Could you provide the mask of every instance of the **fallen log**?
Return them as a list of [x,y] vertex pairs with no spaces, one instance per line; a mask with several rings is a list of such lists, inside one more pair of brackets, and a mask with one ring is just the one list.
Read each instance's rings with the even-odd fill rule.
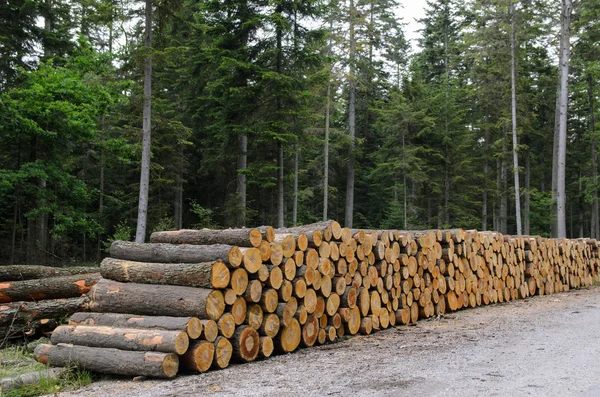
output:
[[0,379],[0,395],[5,395],[8,391],[25,386],[35,384],[43,380],[57,379],[67,372],[66,368],[59,367],[57,368],[50,368],[39,371],[30,372],[6,378]]
[[207,289],[180,286],[160,285],[155,285],[150,288],[146,284],[128,283],[122,283],[101,278],[89,293],[90,299],[89,307],[91,311],[100,312],[137,314],[141,315],[184,316],[197,317],[201,319],[212,319],[216,321],[221,317],[225,309],[225,304],[223,295],[220,291]]
[[173,353],[124,351],[119,349],[90,347],[67,344],[51,345],[43,344],[35,348],[34,357],[38,362],[55,366],[74,365],[94,372],[119,375],[134,376],[145,376],[163,378],[172,378],[177,374],[179,366],[179,357]]
[[79,312],[73,314],[70,318],[68,324],[73,325],[102,326],[108,326],[120,328],[155,329],[159,330],[182,331],[186,331],[191,340],[199,338],[203,330],[203,324],[197,317],[178,317],[156,316],[142,316],[130,314],[112,313],[93,313]]
[[90,291],[90,289],[100,278],[100,273],[91,273],[93,274],[74,275],[54,277],[45,279],[40,279],[6,282],[0,283],[0,303],[7,303],[19,301],[35,301],[49,299],[68,298],[80,296]]
[[96,267],[79,266],[77,267],[56,267],[36,265],[8,265],[6,266],[0,266],[0,281],[18,281],[34,279],[39,279],[52,277],[65,276],[79,274],[85,274],[96,273],[100,270]]
[[232,357],[238,361],[243,362],[249,362],[255,360],[258,355],[260,347],[260,341],[258,332],[250,326],[242,325],[236,329],[234,334],[231,339],[231,343],[233,347],[233,353]]
[[270,236],[272,242],[274,235],[274,231],[272,227],[267,227],[261,232],[259,228],[249,229],[245,228],[241,229],[230,229],[214,230],[210,229],[192,230],[186,229],[174,231],[155,232],[151,234],[150,241],[154,243],[187,244],[203,245],[222,244],[243,247],[259,247],[264,238],[268,240]]
[[231,342],[225,337],[220,336],[214,341],[215,351],[213,361],[211,367],[217,369],[221,369],[226,368],[229,364],[232,356],[233,348]]
[[208,341],[194,341],[190,346],[187,352],[180,357],[180,364],[181,368],[199,372],[206,372],[211,366],[214,359],[215,351],[215,344]]
[[38,320],[49,318],[53,319],[60,318],[78,311],[88,310],[89,297],[83,295],[82,297],[72,298],[44,300],[37,302],[17,302],[0,305],[0,335],[2,338],[20,335],[30,327],[26,325]]
[[91,347],[108,348],[116,348],[121,350],[136,351],[155,351],[167,353],[172,353],[183,354],[187,351],[189,344],[189,338],[186,332],[182,331],[171,331],[151,329],[117,328],[106,326],[63,325],[56,328],[52,334],[51,339],[53,344],[65,343]]
[[101,264],[101,273],[103,278],[123,282],[130,282],[148,284],[159,284],[174,285],[209,288],[225,288],[229,285],[230,279],[230,271],[226,264],[222,262],[184,263],[166,263],[138,262],[109,258],[105,258]]
[[[128,260],[142,262],[171,263],[198,263],[220,261],[230,263],[230,253],[232,253],[233,246],[224,244],[202,245],[180,244],[176,245],[163,243],[146,243],[140,244],[133,242],[123,241],[117,240],[112,243],[110,249],[110,257],[117,259]],[[232,265],[239,266],[236,259],[234,259]]]

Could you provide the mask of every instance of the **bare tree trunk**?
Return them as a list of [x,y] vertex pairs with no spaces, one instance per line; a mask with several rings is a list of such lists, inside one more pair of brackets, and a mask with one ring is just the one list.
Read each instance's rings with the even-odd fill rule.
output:
[[348,168],[345,213],[345,227],[353,228],[354,190],[355,175],[354,164],[355,125],[356,92],[355,59],[356,44],[355,39],[355,15],[354,0],[350,0],[350,4],[349,13],[350,17],[349,36],[350,43],[349,56],[349,107],[349,118],[348,122],[349,126],[349,134],[350,140],[348,158]]
[[[277,146],[278,150],[278,168],[277,185],[278,191],[277,200],[278,204],[277,211],[277,222],[278,228],[283,228],[285,223],[284,218],[285,215],[284,208],[284,148],[282,142],[278,142]],[[281,25],[277,25],[276,32],[276,39],[277,51],[276,66],[278,75],[282,73],[282,29]],[[277,95],[276,102],[276,107],[278,118],[280,115],[281,105],[279,95]],[[278,6],[276,12],[281,13],[281,6]]]
[[565,187],[566,167],[567,122],[568,88],[568,80],[570,49],[570,28],[572,5],[572,0],[562,0],[561,30],[560,69],[560,108],[559,129],[558,152],[557,175],[557,237],[562,238],[566,237],[566,191]]
[[486,112],[485,122],[484,143],[484,151],[483,174],[484,178],[483,182],[482,215],[482,231],[487,231],[488,206],[488,190],[487,185],[488,181],[489,143],[489,131],[487,121],[487,109]]
[[294,228],[297,224],[298,206],[298,182],[299,160],[299,145],[296,141],[294,149],[294,175],[293,198],[293,212],[292,221]]
[[404,230],[408,230],[408,224],[407,220],[408,216],[407,211],[407,188],[406,167],[406,163],[405,140],[405,136],[403,132],[402,137],[402,151],[403,161],[402,159],[403,165],[403,201],[404,223]]
[[596,239],[600,237],[600,219],[598,211],[599,207],[598,193],[597,182],[598,184],[597,165],[597,160],[596,145],[597,145],[595,133],[595,98],[593,94],[594,86],[594,80],[590,73],[588,76],[588,90],[589,112],[589,126],[591,134],[591,150],[592,172],[593,194],[593,203],[591,225],[592,234],[589,236]]
[[[151,99],[152,77],[152,56],[148,53],[145,58],[144,83],[143,131],[142,154],[140,186],[138,212],[136,235],[136,243],[142,243],[145,241],[146,234],[149,186],[150,163],[151,147]],[[152,41],[152,0],[146,0],[145,19],[145,46],[147,51],[151,51]]]
[[328,82],[327,93],[327,100],[325,120],[325,132],[324,155],[324,164],[323,195],[323,221],[326,221],[328,218],[328,198],[329,164],[329,132],[330,116],[331,94],[331,75]]
[[530,153],[531,152],[527,151],[525,166],[525,181],[524,204],[523,231],[524,235],[530,235],[530,184],[531,176]]
[[[98,215],[98,223],[102,226],[103,219],[104,197],[105,171],[105,154],[103,144],[100,150],[100,161],[99,192]],[[101,258],[101,243],[102,239],[99,235],[96,248],[96,260],[99,262]],[[101,114],[100,119],[101,140],[104,142],[105,120],[105,116]]]
[[555,117],[553,143],[552,177],[552,193],[551,191],[552,199],[552,215],[553,219],[551,232],[551,236],[556,238],[557,234],[557,186],[558,155],[560,109],[560,80],[557,86],[557,90],[555,106]]
[[247,135],[240,135],[239,141],[240,147],[240,153],[238,159],[238,176],[237,180],[238,184],[239,203],[240,213],[239,221],[239,226],[243,227],[246,226],[246,211],[247,205],[246,186],[246,176],[245,172],[247,168]]
[[516,59],[515,52],[516,44],[515,21],[515,10],[514,1],[512,0],[510,4],[511,12],[511,80],[512,134],[513,158],[514,185],[515,193],[515,218],[517,235],[522,235],[521,222],[520,187],[519,180],[518,149],[517,124],[516,80]]
[[[174,210],[174,226],[176,230],[182,229],[183,207],[183,168],[181,167],[177,170],[176,179],[175,193]],[[179,158],[183,160],[183,147],[180,145],[178,149]]]

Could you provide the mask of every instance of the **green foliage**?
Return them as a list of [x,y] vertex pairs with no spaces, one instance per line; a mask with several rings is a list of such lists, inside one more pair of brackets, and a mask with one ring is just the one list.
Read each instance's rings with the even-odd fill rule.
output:
[[196,216],[199,221],[193,225],[193,228],[199,228],[197,229],[206,228],[214,228],[215,226],[213,219],[213,211],[209,209],[203,207],[194,200],[190,200],[191,207],[190,212]]

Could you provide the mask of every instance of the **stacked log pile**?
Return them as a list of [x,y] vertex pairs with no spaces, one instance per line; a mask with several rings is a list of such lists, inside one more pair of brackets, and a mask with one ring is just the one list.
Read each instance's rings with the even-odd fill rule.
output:
[[295,228],[277,229],[272,228],[213,230],[185,230],[153,233],[149,245],[115,241],[111,248],[111,256],[101,264],[102,277],[89,293],[91,313],[76,313],[68,325],[57,328],[52,337],[53,345],[42,345],[35,351],[39,361],[59,365],[71,361],[100,372],[170,377],[181,369],[200,372],[226,367],[232,362],[247,362],[315,345],[334,342],[345,336],[366,334],[464,308],[565,291],[599,282],[600,246],[596,240],[545,239],[533,236],[514,237],[498,233],[459,229],[418,231],[376,230],[372,231],[343,228],[334,220]]
[[86,310],[88,299],[85,295],[100,278],[99,268],[87,267],[70,267],[64,268],[30,265],[12,265],[10,266],[0,266],[0,338],[4,341],[10,338],[17,338],[25,336],[31,337],[40,333],[49,334],[61,319],[77,311]]

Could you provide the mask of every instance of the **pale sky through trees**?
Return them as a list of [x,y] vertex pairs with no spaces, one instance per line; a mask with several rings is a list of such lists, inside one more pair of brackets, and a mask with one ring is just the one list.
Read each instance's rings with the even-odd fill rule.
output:
[[406,24],[405,33],[406,37],[410,42],[413,52],[417,50],[418,46],[417,40],[420,36],[418,30],[422,28],[421,24],[414,19],[419,19],[424,17],[424,9],[426,5],[426,0],[403,0],[401,3],[402,7],[398,13]]

